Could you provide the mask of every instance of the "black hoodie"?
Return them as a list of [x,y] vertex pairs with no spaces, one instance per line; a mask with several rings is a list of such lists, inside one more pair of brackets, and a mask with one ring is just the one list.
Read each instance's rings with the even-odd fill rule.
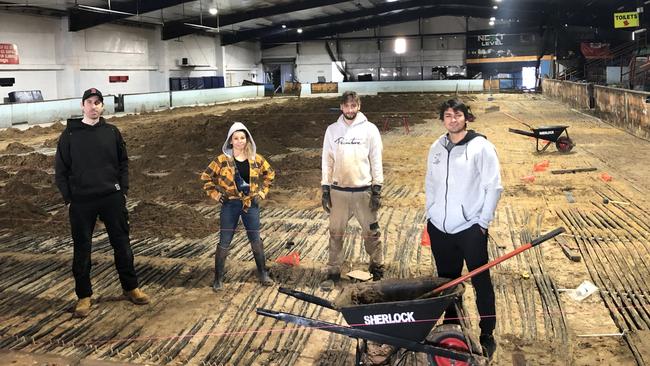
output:
[[126,195],[128,190],[128,158],[125,142],[116,126],[106,123],[103,117],[93,126],[85,124],[79,119],[68,119],[66,128],[62,133],[59,139],[55,159],[55,182],[66,203],[73,201],[96,198],[120,191]]

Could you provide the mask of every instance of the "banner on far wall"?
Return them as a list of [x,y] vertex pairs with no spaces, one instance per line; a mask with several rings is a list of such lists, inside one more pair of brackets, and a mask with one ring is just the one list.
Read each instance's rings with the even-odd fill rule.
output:
[[507,58],[519,56],[534,56],[537,52],[537,46],[539,41],[535,34],[527,34],[494,34],[476,35],[466,36],[467,59],[503,58]]
[[581,52],[586,59],[609,59],[613,57],[610,51],[610,43],[596,43],[582,42],[580,45]]
[[0,64],[19,64],[19,58],[17,45],[13,44],[4,43],[0,43]]

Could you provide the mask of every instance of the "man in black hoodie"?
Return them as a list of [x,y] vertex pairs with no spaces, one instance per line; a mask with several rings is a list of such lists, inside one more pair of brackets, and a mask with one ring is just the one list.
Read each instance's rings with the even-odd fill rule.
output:
[[90,278],[92,237],[97,217],[104,222],[114,254],[118,274],[126,298],[136,304],[147,304],[150,298],[138,288],[138,282],[134,267],[133,254],[130,245],[128,215],[126,207],[126,196],[128,189],[128,158],[125,143],[117,127],[107,123],[101,115],[104,109],[103,96],[99,90],[92,88],[84,92],[82,100],[83,119],[68,119],[66,128],[62,133],[58,142],[55,160],[55,181],[68,210],[74,247],[72,269],[75,280],[75,291],[78,298],[74,313],[75,317],[86,317],[90,311],[92,290]]

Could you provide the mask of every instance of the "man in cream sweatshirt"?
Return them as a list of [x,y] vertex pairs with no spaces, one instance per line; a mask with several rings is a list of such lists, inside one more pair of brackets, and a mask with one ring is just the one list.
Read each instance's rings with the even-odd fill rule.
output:
[[341,266],[343,262],[343,241],[349,219],[354,215],[361,226],[365,249],[370,258],[369,271],[373,276],[373,280],[380,280],[384,275],[383,248],[380,236],[377,214],[380,204],[383,177],[382,154],[383,146],[378,128],[360,112],[361,104],[359,96],[354,92],[349,91],[342,94],[340,108],[342,113],[338,120],[327,128],[324,139],[322,155],[322,203],[324,210],[330,214],[328,276],[327,280],[323,284],[323,288],[328,288],[340,280]]

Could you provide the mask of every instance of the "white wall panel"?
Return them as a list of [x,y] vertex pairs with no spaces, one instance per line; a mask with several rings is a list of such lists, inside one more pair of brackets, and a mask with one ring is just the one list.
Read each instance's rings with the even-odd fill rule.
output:
[[[465,32],[466,22],[465,17],[443,16],[438,17],[423,19],[421,25],[423,34],[448,33],[461,33]],[[485,23],[487,26],[487,21]]]
[[[332,82],[332,60],[326,50],[326,41],[314,41],[312,42],[305,42],[300,45],[299,49],[300,53],[297,55],[296,64],[297,64],[296,75],[299,82],[306,83],[314,83],[318,81],[318,77],[324,77],[327,82]],[[336,42],[329,42],[330,47],[336,58]]]
[[410,22],[397,24],[385,26],[381,26],[379,29],[379,36],[394,36],[407,35],[418,34],[419,24],[418,26],[418,21],[412,21]]
[[241,42],[233,45],[224,46],[224,70],[225,84],[227,87],[232,86],[240,86],[243,80],[248,80],[257,82],[261,82],[262,78],[261,61],[262,53],[258,42]]
[[283,45],[275,47],[262,50],[262,59],[270,58],[268,59],[275,58],[295,58],[297,55],[297,50],[296,45]]
[[[88,86],[87,88],[92,86],[100,90],[105,94],[111,94],[115,95],[119,94],[140,93],[144,93],[149,92],[150,71],[146,70],[92,70],[82,69],[80,72],[80,85]],[[129,75],[129,82],[109,83],[107,72],[113,75]]]
[[222,88],[216,89],[196,90],[176,91],[172,92],[172,106],[182,106],[206,104],[210,104],[235,100],[260,97],[264,97],[264,86],[239,86],[241,87]]
[[[0,103],[3,103],[5,98],[8,98],[8,94],[13,91],[34,90],[41,90],[44,99],[56,99],[57,93],[57,70],[25,70],[18,73],[14,71],[4,71],[0,70],[0,78],[8,78],[13,77],[17,80],[13,87],[0,87]],[[19,77],[16,75],[22,75]]]
[[[0,42],[18,44],[20,65],[0,65],[0,76],[16,78],[16,85],[0,89],[0,104],[10,91],[39,89],[47,100],[81,97],[82,91],[90,87],[97,87],[105,94],[142,93],[169,90],[169,77],[223,76],[223,52],[218,38],[196,35],[188,35],[175,40],[165,41],[160,40],[160,28],[146,28],[107,24],[76,32],[67,32],[68,19],[0,12]],[[185,68],[177,66],[177,60],[185,56],[199,67]],[[109,83],[109,76],[129,76],[127,83]]]
[[[11,87],[0,87],[0,104],[7,98],[9,92],[24,90],[41,90],[43,97],[47,99],[54,99],[58,97],[57,78],[57,71],[62,70],[64,65],[57,63],[56,56],[56,35],[59,31],[61,20],[54,18],[27,16],[18,14],[0,13],[0,43],[17,44],[19,59],[19,65],[0,65],[0,77],[15,77],[16,83]],[[35,27],[36,22],[39,26]]]
[[[8,104],[0,105],[0,128],[9,127],[15,124],[27,123],[32,124],[37,124],[54,122],[80,116],[82,112],[80,99],[68,99],[40,102],[28,103]],[[105,109],[104,115],[114,114],[114,99],[110,96],[105,95],[104,101]]]

